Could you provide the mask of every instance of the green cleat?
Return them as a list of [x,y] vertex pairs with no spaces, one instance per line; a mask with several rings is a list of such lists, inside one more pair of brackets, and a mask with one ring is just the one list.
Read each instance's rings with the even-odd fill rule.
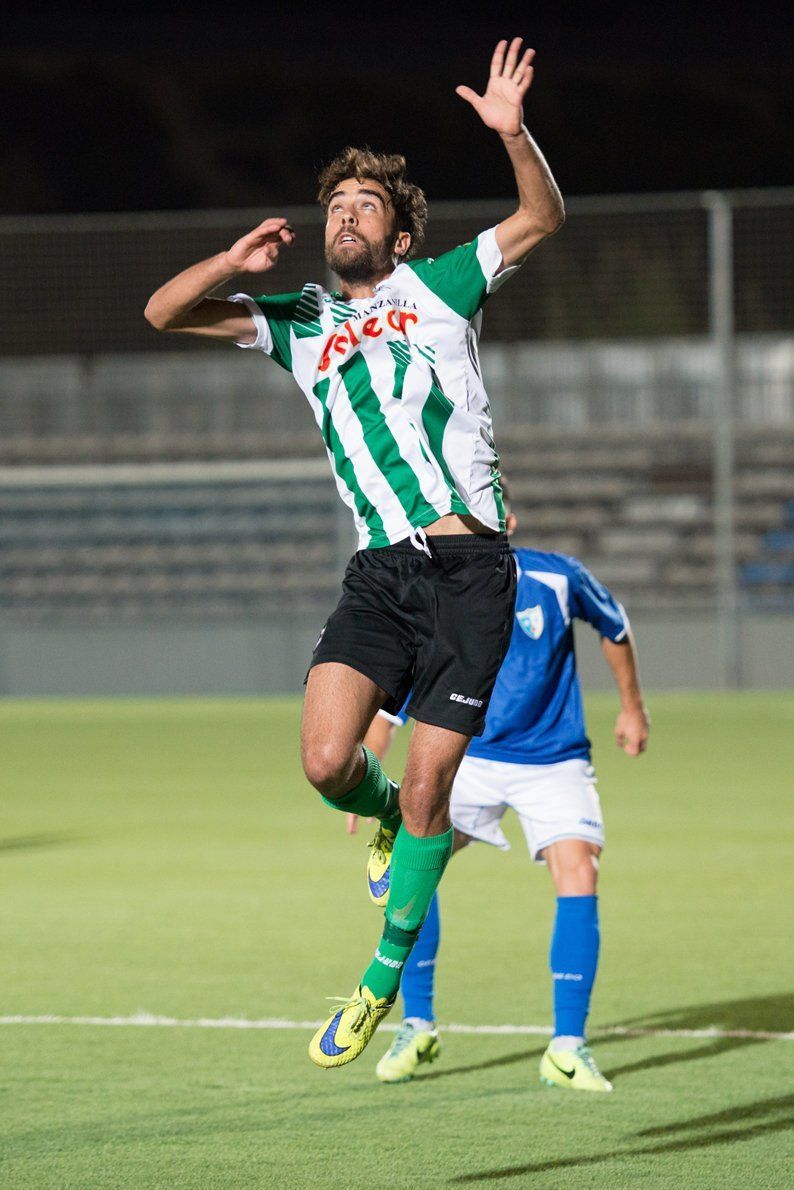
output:
[[392,854],[396,833],[386,828],[381,823],[374,838],[369,845],[370,853],[367,865],[367,881],[369,897],[374,904],[382,907],[387,904],[390,886],[390,873]]
[[600,1093],[613,1092],[613,1086],[600,1072],[587,1045],[583,1044],[574,1051],[553,1051],[550,1045],[543,1055],[540,1064],[540,1078],[543,1083],[549,1086],[557,1086],[575,1090]]
[[340,1000],[340,1007],[320,1028],[311,1040],[309,1047],[309,1057],[317,1065],[324,1068],[338,1067],[350,1062],[360,1055],[371,1039],[379,1024],[392,1008],[394,1001],[383,999],[377,1000],[369,988],[359,986],[349,1000]]
[[410,1082],[420,1064],[434,1062],[440,1053],[440,1043],[437,1030],[419,1030],[410,1022],[404,1021],[400,1027],[392,1044],[376,1066],[376,1075],[381,1082],[390,1083]]

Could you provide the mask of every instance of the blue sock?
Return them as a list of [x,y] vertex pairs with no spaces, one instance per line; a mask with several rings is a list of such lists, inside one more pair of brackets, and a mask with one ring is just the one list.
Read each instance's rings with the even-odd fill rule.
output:
[[405,965],[401,985],[401,990],[404,1002],[404,1018],[414,1017],[430,1021],[434,1021],[434,987],[435,965],[440,939],[440,921],[438,897],[437,891],[431,900],[428,912],[416,942]]
[[597,969],[600,936],[599,929],[597,896],[583,896],[569,897],[559,896],[557,900],[557,909],[550,951],[550,964],[553,981],[554,1017],[555,1036],[585,1037],[585,1021],[589,1011],[591,993]]

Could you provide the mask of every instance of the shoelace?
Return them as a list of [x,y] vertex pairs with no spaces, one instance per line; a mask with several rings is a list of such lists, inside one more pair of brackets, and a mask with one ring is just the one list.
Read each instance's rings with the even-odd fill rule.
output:
[[337,1012],[341,1009],[356,1006],[359,1011],[354,1021],[347,1026],[351,1032],[357,1033],[371,1012],[371,1006],[368,1000],[363,995],[356,997],[325,997],[330,1002],[337,1005],[335,1012]]
[[582,1045],[576,1050],[577,1054],[585,1064],[593,1075],[597,1077],[602,1077],[594,1059],[589,1049],[586,1045]]
[[385,864],[387,856],[385,845],[389,840],[384,829],[379,829],[373,839],[368,845],[376,856]]
[[411,1042],[414,1032],[414,1027],[409,1024],[403,1024],[399,1028],[394,1041],[391,1047],[391,1056],[395,1057],[403,1051]]

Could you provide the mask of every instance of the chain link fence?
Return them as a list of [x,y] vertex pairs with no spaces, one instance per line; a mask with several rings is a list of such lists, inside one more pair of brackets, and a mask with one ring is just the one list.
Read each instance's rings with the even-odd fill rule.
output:
[[[579,553],[631,608],[709,609],[719,622],[720,675],[725,685],[739,682],[738,619],[747,610],[794,611],[794,190],[570,199],[566,224],[485,307],[481,355],[505,469],[512,479],[523,543]],[[142,316],[148,297],[167,276],[225,247],[271,212],[253,210],[0,220],[0,264],[9,283],[0,301],[0,615],[22,621],[53,617],[136,617],[201,614],[230,618],[280,612],[300,600],[328,601],[349,538],[325,506],[337,496],[314,470],[322,455],[308,406],[288,376],[256,354],[153,332]],[[294,291],[311,279],[327,283],[320,211],[308,207],[284,210],[299,235],[272,275],[245,279],[249,291]],[[436,204],[422,254],[436,255],[504,218],[512,203]],[[293,481],[312,493],[301,514],[302,551],[313,563],[296,586],[276,513],[284,499],[284,473],[244,473],[251,462],[292,459]],[[244,468],[211,480],[211,468],[223,463]],[[180,478],[179,466],[208,465],[206,483],[195,470]],[[140,468],[125,487],[120,466]]]
[[[709,194],[697,194],[571,199],[565,229],[541,248],[487,309],[486,335],[489,342],[607,339],[706,335],[709,331]],[[186,266],[224,249],[272,212],[230,211],[134,215],[9,218],[0,220],[0,269],[13,283],[3,288],[0,309],[0,356],[186,351],[191,346],[173,337],[155,335],[142,318],[147,298],[162,281]],[[794,332],[794,198],[789,191],[754,191],[728,195],[734,218],[736,333],[775,334]],[[276,273],[247,281],[255,291],[295,291],[308,280],[325,281],[321,214],[317,206],[283,209],[298,233],[294,247],[283,254]],[[422,254],[438,255],[510,214],[511,202],[434,205]]]

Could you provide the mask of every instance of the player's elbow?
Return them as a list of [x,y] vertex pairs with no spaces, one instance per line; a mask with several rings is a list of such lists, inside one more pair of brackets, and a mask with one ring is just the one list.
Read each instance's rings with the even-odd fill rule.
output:
[[508,262],[503,251],[506,263],[520,263],[540,244],[559,230],[565,219],[564,209],[561,202],[541,212],[519,209],[518,215],[521,222],[514,224],[516,238],[512,246],[514,250],[509,254],[512,259]]
[[165,310],[160,303],[157,302],[156,295],[147,302],[144,312],[144,316],[147,321],[155,330],[163,332],[180,329],[178,321]]
[[553,234],[560,230],[565,222],[566,218],[566,214],[563,202],[560,200],[556,207],[554,217],[550,228],[549,235]]
[[163,311],[158,307],[157,303],[150,299],[144,310],[144,316],[147,322],[156,330],[163,331],[168,329],[168,320]]
[[533,224],[533,232],[539,240],[546,238],[556,233],[561,228],[565,221],[565,209],[561,198],[557,198],[540,214],[533,212],[530,217]]

